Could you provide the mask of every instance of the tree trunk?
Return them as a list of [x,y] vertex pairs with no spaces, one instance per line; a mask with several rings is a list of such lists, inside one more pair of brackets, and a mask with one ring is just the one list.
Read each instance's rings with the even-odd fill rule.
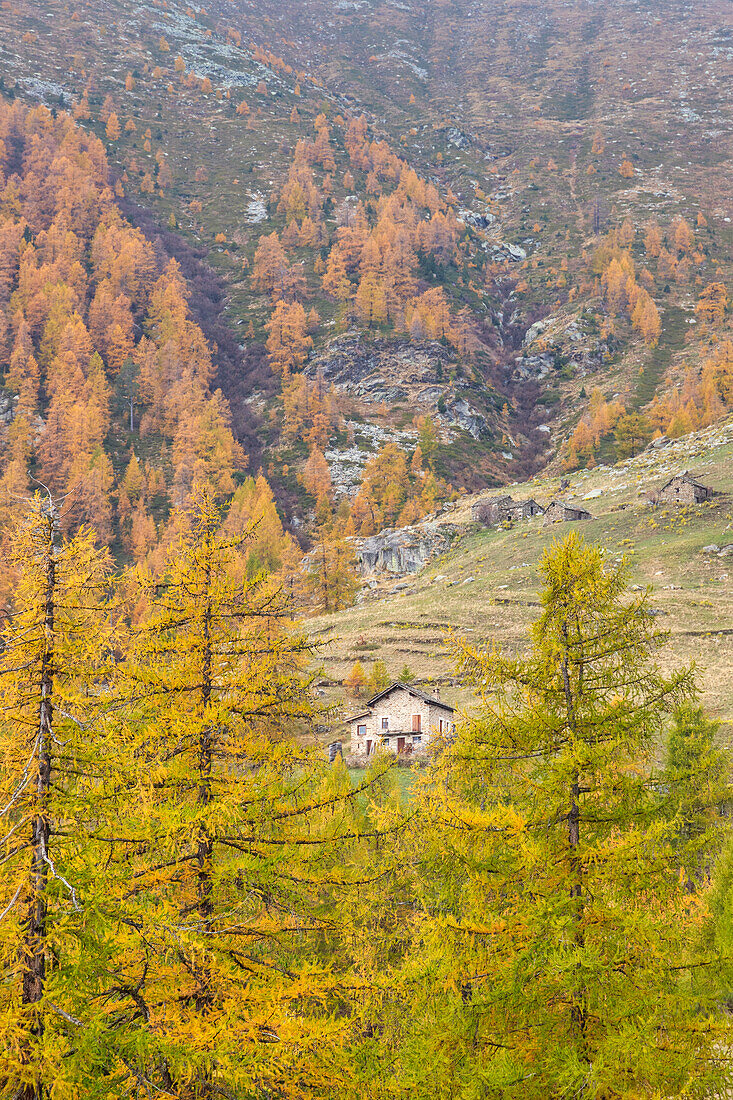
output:
[[[568,818],[568,842],[570,854],[570,897],[573,904],[573,917],[575,925],[574,943],[577,950],[582,950],[584,946],[583,915],[583,887],[582,864],[579,854],[580,840],[580,775],[575,769],[571,780]],[[582,987],[577,987],[572,992],[571,1018],[573,1031],[578,1044],[580,1057],[584,1061],[588,1061],[586,1041],[587,1019],[586,992]],[[568,715],[568,723],[574,735],[577,733],[575,706],[569,672],[569,659],[567,648],[562,665],[563,684]],[[567,644],[568,638],[567,627],[563,627],[563,633]]]
[[[45,561],[44,622],[44,645],[41,662],[40,695],[37,736],[38,772],[36,783],[36,811],[31,824],[32,850],[30,873],[30,893],[24,947],[24,966],[22,982],[22,1003],[25,1007],[38,1005],[44,994],[46,970],[48,856],[50,828],[46,804],[51,781],[51,747],[53,712],[54,642],[56,571],[56,519],[53,505],[49,503],[48,522],[44,552]],[[43,1093],[42,1081],[26,1084],[19,1094],[20,1100],[41,1100]],[[43,1020],[37,1011],[32,1013],[31,1036],[39,1039],[43,1033]]]
[[[212,889],[212,862],[213,846],[210,834],[205,825],[200,827],[197,843],[197,906],[202,928],[207,933],[210,929],[213,910]],[[206,603],[204,612],[203,631],[202,704],[202,717],[209,718],[206,714],[211,698],[212,683],[211,600],[211,564],[209,556],[206,566]],[[197,803],[201,806],[208,806],[212,799],[211,778],[213,751],[211,727],[207,719],[202,726],[199,738],[198,755],[198,780]],[[205,966],[202,975],[201,989],[197,999],[199,1007],[203,1008],[209,1003],[211,996],[211,976],[209,968]],[[207,552],[211,549],[207,539]]]

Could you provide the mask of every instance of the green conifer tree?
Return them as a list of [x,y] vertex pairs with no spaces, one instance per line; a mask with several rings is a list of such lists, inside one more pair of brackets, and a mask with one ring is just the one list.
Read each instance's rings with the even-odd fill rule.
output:
[[480,713],[465,722],[429,772],[420,799],[432,829],[418,846],[423,860],[414,907],[417,941],[406,972],[414,983],[415,1003],[401,1034],[404,1090],[418,1096],[560,1098],[648,1097],[719,1094],[731,1085],[728,1063],[717,1055],[730,1042],[728,1022],[716,1012],[704,980],[709,957],[696,955],[698,904],[680,879],[676,852],[652,772],[652,753],[668,715],[693,695],[693,679],[688,669],[664,677],[654,662],[662,640],[644,595],[628,596],[626,567],[606,568],[601,553],[574,534],[547,552],[540,567],[545,584],[541,615],[531,632],[531,653],[515,657],[458,646],[460,675],[480,695]]
[[727,753],[715,744],[720,724],[707,718],[701,706],[689,703],[677,712],[668,738],[665,765],[660,778],[660,790],[663,811],[673,823],[675,840],[680,866],[684,867],[690,890],[708,881],[711,866],[717,858],[724,836],[726,819],[723,815],[731,801],[730,772]]

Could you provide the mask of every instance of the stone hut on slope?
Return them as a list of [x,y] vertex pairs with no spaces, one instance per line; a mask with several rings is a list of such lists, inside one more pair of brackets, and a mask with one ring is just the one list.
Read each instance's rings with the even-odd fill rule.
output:
[[653,502],[659,504],[674,504],[681,505],[696,504],[712,498],[714,494],[714,490],[695,479],[688,470],[683,473],[676,475],[669,479],[653,497]]
[[544,513],[544,509],[533,499],[522,501],[514,501],[510,495],[479,500],[473,504],[471,511],[472,520],[485,526],[494,526],[506,522],[512,522],[530,518],[535,515]]
[[395,682],[366,702],[361,712],[347,719],[351,732],[351,752],[360,756],[371,756],[381,747],[397,755],[410,755],[425,749],[433,737],[454,732],[454,708],[442,701],[437,695],[431,696],[410,684]]
[[561,501],[553,501],[544,512],[544,526],[562,522],[574,522],[592,519],[592,515],[584,509],[571,506]]

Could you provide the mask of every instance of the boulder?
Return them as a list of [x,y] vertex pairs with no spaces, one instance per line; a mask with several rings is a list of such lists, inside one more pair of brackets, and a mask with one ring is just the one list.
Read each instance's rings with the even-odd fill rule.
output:
[[455,525],[430,522],[398,529],[387,529],[375,535],[354,540],[355,556],[359,570],[364,575],[383,573],[399,576],[417,573],[431,559],[445,552],[457,531]]

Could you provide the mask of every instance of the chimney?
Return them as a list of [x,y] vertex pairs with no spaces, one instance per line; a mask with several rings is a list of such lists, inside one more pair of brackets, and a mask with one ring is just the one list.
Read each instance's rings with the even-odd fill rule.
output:
[[440,687],[436,686],[434,694],[434,697],[439,700],[440,700]]

